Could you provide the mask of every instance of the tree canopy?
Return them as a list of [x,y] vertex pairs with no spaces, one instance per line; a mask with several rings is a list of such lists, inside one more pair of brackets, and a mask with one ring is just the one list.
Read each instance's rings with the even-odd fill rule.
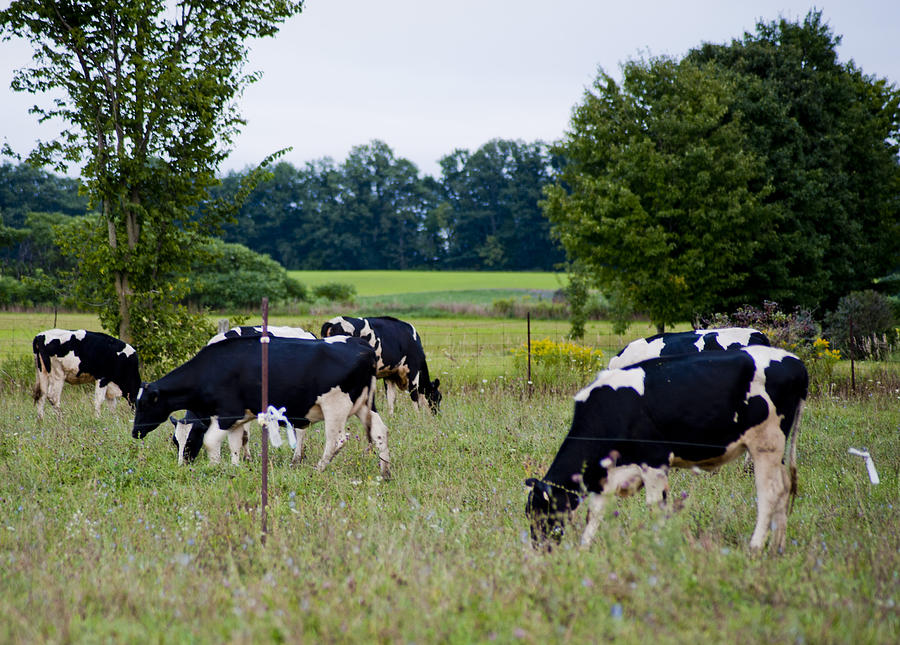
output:
[[897,154],[899,92],[892,84],[863,75],[852,63],[838,64],[835,48],[838,42],[814,11],[800,24],[783,21],[757,25],[757,33],[727,45],[705,45],[681,59],[655,58],[626,62],[620,85],[602,70],[573,113],[569,131],[554,151],[566,159],[558,181],[546,190],[545,211],[575,267],[596,286],[648,314],[659,327],[711,311],[769,299],[807,306],[834,302],[840,295],[887,273],[897,262],[900,171]]
[[[0,27],[5,38],[20,37],[30,41],[34,49],[34,66],[16,71],[12,89],[36,94],[52,91],[59,97],[32,110],[42,119],[56,117],[67,125],[55,141],[39,143],[29,160],[61,169],[71,164],[82,164],[82,178],[92,203],[100,211],[106,238],[95,248],[82,250],[81,257],[104,271],[80,273],[84,279],[105,281],[113,298],[99,310],[104,325],[128,341],[153,332],[150,327],[132,328],[163,314],[160,304],[182,295],[160,287],[163,279],[179,261],[189,233],[199,230],[195,209],[217,181],[215,174],[242,122],[236,104],[242,90],[259,76],[244,70],[247,54],[246,40],[274,35],[280,23],[301,10],[302,2],[275,0],[222,2],[215,0],[184,0],[173,2],[130,0],[14,0],[0,15]],[[209,225],[214,226],[217,209],[205,209]]]
[[[376,140],[353,148],[345,161],[338,164],[328,158],[310,162],[299,169],[284,161],[272,168],[273,179],[252,190],[234,223],[225,227],[226,240],[243,243],[274,258],[290,269],[400,269],[437,267],[446,268],[512,270],[552,270],[563,258],[562,250],[549,236],[549,224],[538,207],[542,189],[553,177],[553,164],[545,144],[496,139],[471,152],[460,148],[441,160],[443,177],[420,177],[415,164],[396,155],[386,143]],[[243,175],[232,172],[215,193],[225,195],[239,184]]]

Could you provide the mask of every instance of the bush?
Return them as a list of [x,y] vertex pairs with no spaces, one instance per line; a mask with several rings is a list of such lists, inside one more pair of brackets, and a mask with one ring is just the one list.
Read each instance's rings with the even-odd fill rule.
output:
[[836,310],[828,314],[825,319],[826,337],[846,356],[857,360],[870,359],[882,360],[889,356],[897,342],[896,318],[889,297],[872,290],[852,292],[839,300]]
[[340,283],[327,283],[313,287],[313,294],[315,298],[319,298],[334,302],[350,302],[356,294],[356,290],[354,286],[350,284]]
[[[576,375],[579,383],[600,370],[603,354],[600,350],[577,345],[571,342],[555,342],[546,337],[545,339],[531,343],[531,354],[532,366],[538,370],[542,379],[555,380],[567,376]],[[524,371],[528,358],[528,348],[527,343],[511,350],[517,370]]]
[[263,297],[267,297],[271,303],[306,298],[306,290],[300,283],[290,277],[282,266],[268,256],[257,253],[239,244],[224,243],[220,240],[211,240],[194,254],[190,274],[190,295],[187,302],[197,306],[221,310],[258,307]]
[[772,301],[765,301],[762,308],[746,305],[739,308],[732,314],[715,314],[708,318],[702,318],[700,322],[706,328],[731,327],[749,327],[765,333],[773,346],[795,352],[811,347],[820,336],[820,328],[813,318],[811,312],[797,308],[794,313],[785,313],[780,310],[777,303]]

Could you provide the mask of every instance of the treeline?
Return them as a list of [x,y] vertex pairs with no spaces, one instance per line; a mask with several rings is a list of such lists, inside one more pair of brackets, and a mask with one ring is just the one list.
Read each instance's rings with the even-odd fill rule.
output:
[[[289,269],[325,270],[384,269],[551,270],[565,258],[562,249],[549,236],[549,224],[539,207],[543,187],[554,179],[557,165],[544,144],[495,139],[474,152],[460,149],[440,159],[441,178],[420,177],[417,167],[407,159],[396,157],[388,145],[378,140],[354,148],[340,165],[329,158],[309,162],[299,169],[284,161],[274,166],[271,180],[260,184],[247,198],[234,224],[226,225],[224,239],[267,254]],[[238,191],[242,173],[233,173],[225,177],[212,197],[228,197]]]

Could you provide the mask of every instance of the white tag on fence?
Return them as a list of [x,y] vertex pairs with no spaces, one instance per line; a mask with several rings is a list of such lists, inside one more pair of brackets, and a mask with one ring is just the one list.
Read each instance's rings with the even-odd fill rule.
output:
[[268,430],[270,443],[276,448],[281,446],[283,442],[279,430],[279,422],[283,422],[286,427],[287,438],[291,448],[295,448],[296,444],[296,436],[292,425],[286,416],[284,407],[277,409],[271,404],[265,412],[258,415],[258,422]]
[[869,477],[872,484],[874,485],[878,484],[880,480],[874,464],[874,462],[871,456],[867,450],[861,450],[853,448],[849,448],[849,453],[864,458]]

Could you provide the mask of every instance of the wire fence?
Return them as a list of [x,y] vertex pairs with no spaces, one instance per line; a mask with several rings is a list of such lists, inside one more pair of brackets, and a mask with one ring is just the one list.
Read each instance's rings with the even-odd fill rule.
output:
[[[408,318],[420,334],[427,358],[431,378],[441,378],[442,389],[487,389],[517,387],[545,389],[572,392],[591,381],[596,371],[630,341],[656,333],[656,329],[646,322],[632,323],[623,335],[614,333],[611,324],[601,321],[589,321],[584,338],[577,341],[578,346],[603,353],[601,359],[587,370],[584,363],[573,360],[571,365],[545,365],[535,358],[528,363],[526,351],[530,341],[532,346],[547,340],[560,344],[569,343],[570,324],[563,320],[465,318]],[[101,330],[95,315],[69,312],[0,312],[0,361],[32,355],[31,343],[35,333],[52,328]],[[842,360],[825,374],[814,374],[823,387],[835,388],[833,381],[848,390],[851,379],[864,389],[868,386],[889,388],[900,382],[900,354],[894,352],[881,361],[861,361],[851,365],[850,361]],[[322,323],[340,312],[315,316],[272,316],[269,324],[300,326],[318,335]],[[250,318],[245,324],[260,324],[258,320]]]

